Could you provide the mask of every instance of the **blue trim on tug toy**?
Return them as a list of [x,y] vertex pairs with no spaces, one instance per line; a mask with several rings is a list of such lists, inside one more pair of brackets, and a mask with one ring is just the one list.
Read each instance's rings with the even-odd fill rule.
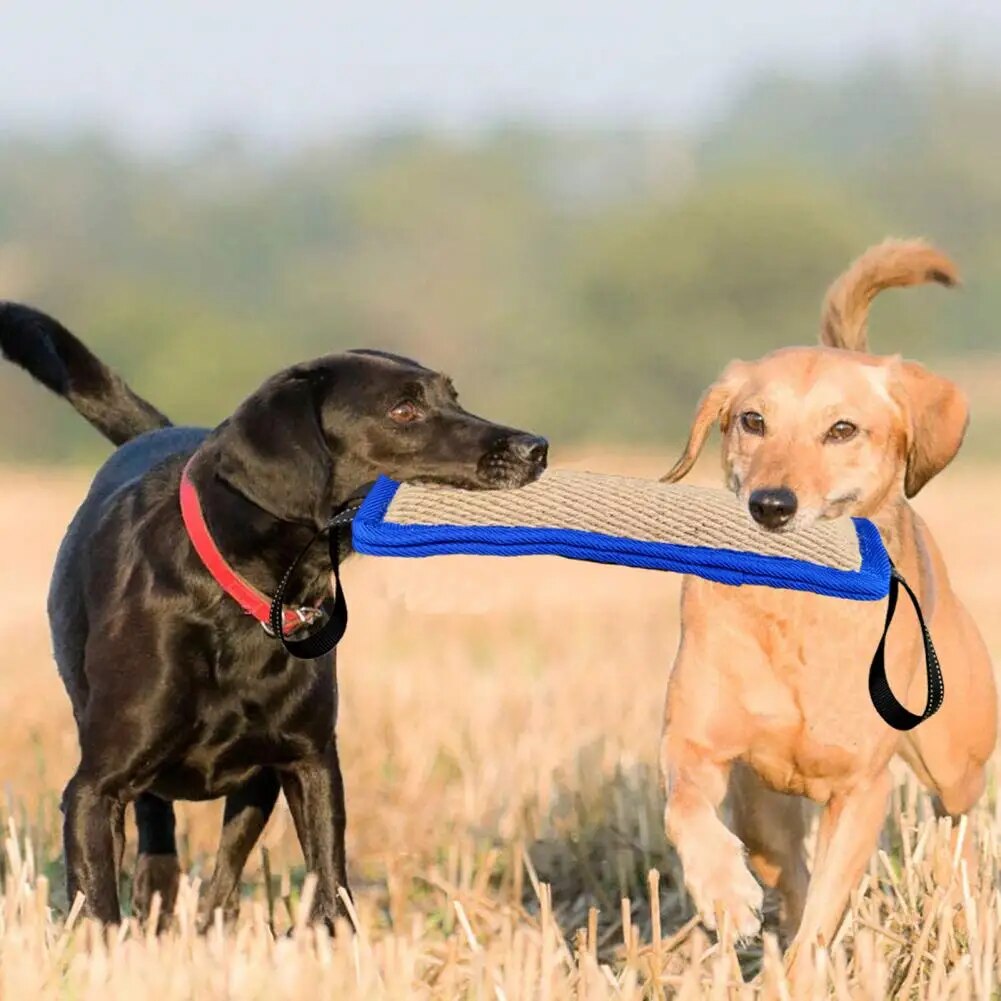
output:
[[386,477],[378,478],[352,522],[353,548],[359,553],[382,556],[415,557],[456,554],[500,556],[555,555],[571,559],[695,575],[725,585],[756,585],[803,591],[839,598],[870,601],[886,598],[890,590],[891,564],[876,527],[866,519],[853,519],[862,563],[857,570],[847,570],[799,559],[738,550],[642,540],[570,528],[486,525],[403,524],[385,520],[387,511],[401,484]]

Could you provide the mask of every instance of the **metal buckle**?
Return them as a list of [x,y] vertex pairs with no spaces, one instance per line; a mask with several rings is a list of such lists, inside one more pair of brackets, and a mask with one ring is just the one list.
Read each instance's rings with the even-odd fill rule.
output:
[[301,606],[295,609],[295,613],[303,625],[310,625],[323,615],[323,611],[321,607]]
[[[322,608],[307,606],[300,606],[292,609],[298,619],[301,626],[306,626],[310,625],[322,616],[323,612]],[[276,634],[268,622],[261,621],[260,624],[262,628],[269,637],[276,638]]]

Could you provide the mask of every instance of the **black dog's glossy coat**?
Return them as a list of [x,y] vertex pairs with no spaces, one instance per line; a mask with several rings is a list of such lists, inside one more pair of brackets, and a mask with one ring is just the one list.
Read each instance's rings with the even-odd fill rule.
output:
[[[336,508],[379,474],[485,489],[520,486],[536,478],[547,462],[544,440],[482,420],[462,410],[448,379],[409,360],[378,352],[354,352],[291,367],[270,379],[215,430],[176,427],[133,392],[56,321],[24,306],[0,304],[0,351],[68,401],[119,448],[99,471],[59,550],[48,601],[56,661],[74,708],[82,759],[64,794],[64,839],[70,900],[82,890],[89,914],[108,923],[120,919],[117,882],[124,844],[124,805],[135,802],[139,841],[135,907],[142,915],[158,890],[169,910],[176,890],[177,866],[172,800],[227,797],[217,864],[203,903],[202,916],[236,908],[239,877],[281,790],[286,797],[309,870],[318,876],[315,915],[330,922],[339,908],[338,886],[345,886],[344,795],[334,735],[337,693],[333,655],[311,662],[295,661],[218,587],[194,552],[181,522],[177,491],[182,466],[194,454],[191,471],[212,536],[229,563],[266,594],[272,592],[282,571]],[[330,586],[325,544],[318,544],[301,566],[289,593],[297,603],[318,604]],[[402,403],[407,423],[392,418]]]

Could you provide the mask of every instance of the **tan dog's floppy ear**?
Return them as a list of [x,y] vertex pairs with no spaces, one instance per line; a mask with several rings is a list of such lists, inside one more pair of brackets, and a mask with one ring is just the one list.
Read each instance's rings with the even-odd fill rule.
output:
[[936,375],[917,363],[897,360],[894,367],[895,384],[894,394],[903,407],[908,420],[905,493],[908,498],[915,496],[930,479],[942,471],[956,455],[963,441],[969,418],[968,400],[961,389],[949,380]]
[[684,477],[690,471],[698,457],[714,424],[718,422],[725,433],[729,408],[739,379],[739,374],[743,363],[735,362],[730,364],[720,378],[707,389],[699,403],[692,424],[687,442],[683,453],[668,473],[661,477],[660,482],[676,482]]

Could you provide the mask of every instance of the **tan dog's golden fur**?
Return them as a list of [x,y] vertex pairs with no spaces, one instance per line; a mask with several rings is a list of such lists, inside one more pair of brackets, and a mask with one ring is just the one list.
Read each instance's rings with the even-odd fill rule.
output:
[[[906,500],[949,463],[960,447],[967,423],[967,404],[959,388],[916,363],[866,354],[867,309],[880,289],[934,281],[950,285],[958,279],[947,257],[921,241],[888,241],[867,251],[830,287],[822,310],[821,347],[782,349],[754,363],[733,362],[699,404],[685,452],[665,479],[675,481],[688,473],[714,424],[722,428],[725,481],[746,504],[755,490],[785,487],[799,502],[784,531],[843,514],[870,518],[878,527],[892,559],[919,596],[941,659],[946,695],[941,712],[905,735],[883,723],[870,702],[866,676],[883,626],[885,602],[863,603],[759,587],[734,588],[686,577],[682,601],[682,637],[669,685],[661,760],[666,793],[665,828],[681,859],[689,892],[709,927],[725,912],[741,936],[758,931],[762,891],[746,865],[783,898],[783,932],[795,936],[789,958],[794,967],[810,954],[803,945],[830,941],[878,839],[887,807],[890,759],[901,754],[932,793],[941,815],[960,816],[971,808],[984,790],[984,766],[996,741],[996,698],[992,667],[977,628],[952,590],[942,557],[927,528]],[[923,708],[926,692],[923,651],[915,618],[904,601],[890,630],[886,666],[894,691],[914,712]],[[823,805],[812,875],[804,861],[805,805],[802,796]],[[719,817],[725,804],[733,832]]]

